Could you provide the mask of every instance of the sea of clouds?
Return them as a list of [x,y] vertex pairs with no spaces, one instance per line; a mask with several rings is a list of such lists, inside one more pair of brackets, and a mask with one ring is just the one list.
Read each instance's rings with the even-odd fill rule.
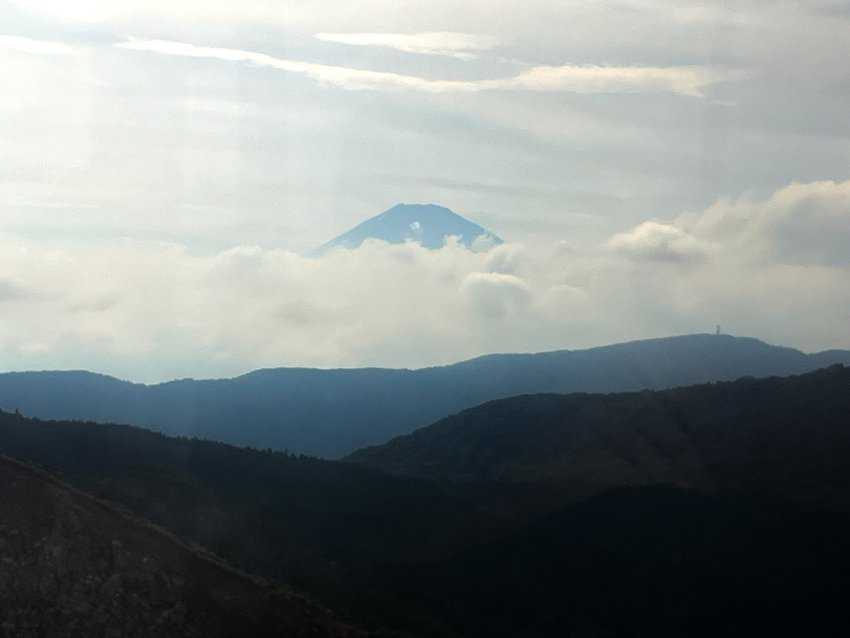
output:
[[0,353],[6,369],[87,368],[145,381],[187,376],[225,376],[267,366],[364,366],[416,367],[451,362],[484,353],[582,347],[635,338],[710,331],[718,323],[731,333],[754,336],[808,350],[850,346],[850,181],[792,184],[763,199],[719,200],[706,209],[669,220],[650,220],[595,245],[575,245],[561,239],[533,246],[505,244],[483,252],[468,251],[450,237],[441,250],[427,250],[414,243],[391,245],[373,240],[354,250],[337,250],[315,259],[288,251],[241,245],[217,252],[198,253],[181,244],[127,239],[89,244],[49,242],[0,233]]

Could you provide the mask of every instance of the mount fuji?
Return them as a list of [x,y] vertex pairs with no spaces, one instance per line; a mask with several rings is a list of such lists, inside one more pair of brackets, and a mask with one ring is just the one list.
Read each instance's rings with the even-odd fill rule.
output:
[[350,230],[329,241],[314,251],[313,256],[320,256],[336,248],[355,249],[368,239],[375,239],[394,244],[410,241],[418,243],[427,249],[440,249],[448,237],[457,237],[460,244],[474,250],[482,250],[504,242],[496,234],[442,206],[434,204],[398,204],[384,212],[361,223]]

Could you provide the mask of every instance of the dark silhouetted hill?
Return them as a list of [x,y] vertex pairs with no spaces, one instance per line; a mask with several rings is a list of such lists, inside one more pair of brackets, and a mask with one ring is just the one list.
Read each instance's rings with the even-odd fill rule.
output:
[[[202,546],[247,571],[280,581],[319,597],[342,613],[354,607],[349,591],[370,600],[370,574],[380,565],[434,560],[511,525],[520,510],[513,503],[515,499],[535,510],[536,492],[517,499],[520,490],[474,490],[469,494],[417,479],[399,478],[352,464],[235,447],[220,443],[169,437],[137,427],[79,422],[45,422],[0,412],[0,453],[34,463],[95,496],[126,506],[132,513],[164,526],[182,538]],[[378,600],[374,607],[380,611],[374,625],[380,627],[386,616]],[[372,613],[362,612],[361,617],[370,620]]]
[[749,499],[710,496],[671,486],[617,488],[538,520],[510,538],[484,544],[442,562],[394,571],[386,586],[397,592],[400,605],[410,605],[440,618],[455,635],[467,638],[634,637],[798,636],[802,635],[839,636],[845,632],[845,593],[850,582],[850,518],[847,513],[800,509]]
[[734,492],[771,499],[850,509],[850,369],[838,365],[812,373],[788,378],[746,379],[660,391],[597,395],[526,395],[492,402],[473,408],[380,446],[355,452],[349,460],[393,473],[453,481],[531,482],[558,485],[580,498],[615,486],[669,483],[714,492]]
[[311,594],[351,624],[392,629],[423,637],[562,636],[822,635],[842,617],[850,555],[850,369],[838,366],[794,377],[742,380],[666,390],[600,395],[528,395],[487,403],[382,447],[356,453],[352,458],[375,468],[167,436],[135,427],[73,422],[45,422],[7,413],[0,414],[0,452],[41,465],[74,486],[121,505],[242,568]]
[[414,370],[380,369],[325,370],[294,368],[260,370],[230,380],[183,380],[148,386],[85,372],[33,372],[0,374],[0,408],[41,418],[89,420],[139,425],[175,435],[196,436],[235,444],[291,451],[333,458],[343,456],[360,447],[382,443],[454,413],[488,401],[528,393],[609,392],[665,388],[741,377],[800,374],[837,362],[850,363],[850,352],[838,351],[808,355],[793,349],[771,346],[755,339],[708,335],[695,335],[626,343],[584,350],[523,354],[491,355],[452,365]]
[[230,637],[252,636],[335,637],[364,636],[334,620],[328,612],[303,598],[237,572],[216,559],[186,545],[168,533],[90,497],[25,464],[0,456],[0,635],[11,638],[95,636]]

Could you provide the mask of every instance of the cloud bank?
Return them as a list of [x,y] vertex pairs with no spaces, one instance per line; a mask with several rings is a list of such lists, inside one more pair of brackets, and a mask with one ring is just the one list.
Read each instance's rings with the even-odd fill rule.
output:
[[647,221],[624,233],[617,234],[607,242],[608,248],[634,259],[684,261],[701,258],[710,252],[717,258],[779,263],[789,265],[850,266],[850,182],[819,181],[808,183],[794,183],[775,192],[767,199],[759,200],[743,197],[736,200],[721,199],[702,212],[685,214],[670,222]]
[[289,365],[328,366],[386,365],[415,367],[449,362],[493,351],[528,351],[587,346],[634,338],[703,331],[720,322],[730,331],[809,349],[850,346],[850,200],[850,181],[793,184],[762,200],[719,201],[705,210],[667,222],[649,221],[593,247],[567,249],[561,244],[526,248],[506,244],[478,254],[450,241],[441,251],[369,241],[356,250],[338,250],[316,260],[286,251],[243,246],[201,256],[180,245],[126,240],[119,244],[80,246],[48,245],[0,235],[0,353],[7,368],[92,368],[138,379],[230,375],[259,367]]

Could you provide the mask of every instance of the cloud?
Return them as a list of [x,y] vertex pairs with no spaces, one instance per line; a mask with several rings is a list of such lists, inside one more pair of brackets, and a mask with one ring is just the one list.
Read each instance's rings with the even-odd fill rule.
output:
[[777,191],[765,200],[756,201],[746,198],[735,200],[720,200],[700,214],[683,217],[681,224],[694,233],[717,242],[725,242],[730,249],[745,250],[751,255],[788,263],[811,264],[850,264],[850,180],[842,182],[826,181],[792,184]]
[[[332,367],[374,365],[412,367],[445,363],[495,351],[535,351],[596,345],[635,338],[704,331],[721,322],[731,332],[810,349],[850,346],[850,266],[838,247],[850,248],[841,226],[846,210],[848,183],[818,182],[787,186],[762,201],[719,202],[698,213],[667,222],[649,221],[600,245],[565,251],[558,241],[527,248],[506,244],[478,254],[450,241],[441,250],[427,250],[414,243],[393,245],[371,240],[355,250],[338,250],[316,260],[284,250],[242,246],[205,254],[178,244],[124,240],[84,245],[51,243],[0,234],[0,298],[0,357],[8,369],[89,368],[139,380],[232,375],[260,367],[295,365]],[[789,219],[811,230],[794,246]],[[830,260],[814,260],[816,243],[829,247]]]
[[841,266],[850,266],[850,180],[844,182],[824,181],[791,184],[776,191],[764,200],[742,197],[736,200],[720,199],[702,212],[684,214],[669,223],[654,221],[643,222],[631,230],[611,237],[606,244],[608,249],[634,259],[680,262],[703,258],[711,254],[713,258],[740,261],[758,260],[786,264]]
[[477,312],[491,319],[501,319],[521,311],[528,306],[532,298],[532,293],[529,287],[521,278],[510,274],[487,272],[472,272],[464,278],[461,288]]
[[21,9],[56,19],[73,23],[106,23],[143,17],[176,15],[187,20],[212,20],[216,21],[273,19],[282,20],[287,12],[276,5],[262,0],[248,0],[240,3],[212,2],[201,0],[181,0],[178,11],[173,2],[165,0],[11,0],[11,4],[18,5]]
[[561,66],[542,66],[529,69],[507,83],[510,88],[544,91],[565,91],[577,93],[671,93],[702,98],[704,88],[713,83],[731,77],[733,73],[699,66],[661,67],[641,67],[585,66],[565,65]]
[[687,96],[701,96],[704,87],[725,77],[723,72],[702,67],[674,67],[550,66],[529,68],[515,77],[477,80],[434,80],[415,76],[296,61],[251,51],[227,48],[198,46],[181,42],[161,40],[131,40],[114,45],[123,49],[168,55],[244,63],[308,76],[321,84],[351,90],[410,90],[437,93],[517,90],[585,93],[672,93]]
[[487,257],[485,264],[488,272],[510,274],[517,274],[521,271],[523,262],[526,260],[524,248],[522,246],[514,244],[501,244],[490,248]]
[[0,278],[0,303],[17,301],[28,298],[29,296],[28,292],[12,281]]
[[705,248],[699,241],[677,226],[653,221],[646,221],[639,225],[629,232],[617,234],[607,241],[608,248],[631,258],[652,260],[657,261],[682,262],[691,261],[703,257],[705,253]]
[[41,40],[11,35],[0,35],[0,50],[7,50],[31,54],[44,55],[69,55],[75,52],[74,48],[67,44],[61,42]]
[[475,59],[479,52],[489,50],[496,46],[498,40],[492,36],[452,32],[428,32],[415,34],[391,33],[316,33],[315,38],[324,41],[359,46],[372,46],[390,48],[410,53],[447,56],[465,60]]
[[405,89],[429,92],[464,91],[473,91],[479,89],[474,82],[430,80],[413,76],[296,61],[276,57],[261,53],[236,49],[197,46],[180,42],[160,40],[132,40],[114,45],[120,48],[176,56],[212,59],[230,62],[240,62],[308,76],[321,84],[352,90],[394,90]]

